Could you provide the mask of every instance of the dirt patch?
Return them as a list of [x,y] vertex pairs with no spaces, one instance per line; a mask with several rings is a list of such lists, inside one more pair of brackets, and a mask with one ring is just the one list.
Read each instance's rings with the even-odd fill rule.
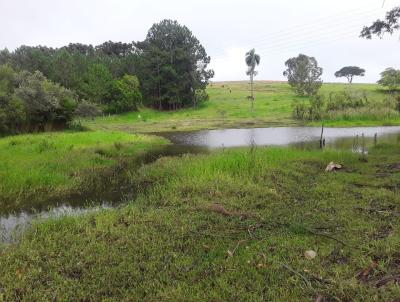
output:
[[400,163],[393,163],[389,164],[379,165],[379,166],[378,170],[376,174],[379,175],[386,175],[389,173],[393,173],[400,172]]
[[387,238],[389,236],[394,233],[394,230],[392,226],[388,225],[384,226],[383,226],[371,233],[369,237],[373,240],[378,240]]

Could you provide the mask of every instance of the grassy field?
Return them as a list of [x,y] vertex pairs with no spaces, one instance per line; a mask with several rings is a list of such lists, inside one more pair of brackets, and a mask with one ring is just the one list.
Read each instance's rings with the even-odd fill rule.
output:
[[[141,191],[137,199],[123,208],[88,215],[84,217],[67,217],[35,224],[18,245],[5,247],[0,252],[0,300],[7,301],[315,301],[320,294],[326,301],[393,301],[400,296],[399,277],[400,271],[400,168],[399,145],[379,145],[370,151],[367,162],[361,161],[356,154],[331,151],[298,151],[287,149],[264,148],[222,151],[207,155],[165,158],[131,173],[130,182]],[[345,168],[335,173],[323,172],[329,161],[341,162]],[[318,256],[309,261],[303,254],[308,250],[315,250]]]
[[[249,86],[247,82],[219,82],[209,85],[208,90],[210,100],[202,104],[197,108],[190,108],[173,112],[161,112],[146,108],[138,112],[97,118],[93,120],[84,121],[84,125],[93,129],[110,129],[124,131],[154,132],[222,128],[282,126],[305,124],[292,118],[292,100],[306,100],[307,98],[297,97],[287,83],[273,82],[259,82],[255,83],[255,93],[256,99],[254,113],[250,112],[250,105],[246,98],[249,94]],[[372,119],[366,116],[354,118],[327,121],[323,122],[330,126],[347,126],[400,125],[400,117],[385,119]],[[376,84],[353,84],[352,89],[365,91],[372,102],[381,102],[387,97],[387,93]],[[326,95],[330,92],[336,92],[348,89],[345,84],[328,84],[322,86],[321,93]],[[321,125],[322,121],[317,123]]]
[[122,158],[136,156],[145,152],[158,145],[168,143],[164,139],[157,137],[116,132],[108,132],[94,131],[96,132],[58,133],[51,133],[15,136],[0,139],[0,207],[2,212],[15,208],[21,207],[21,203],[26,203],[26,206],[39,204],[54,196],[64,195],[72,191],[82,191],[89,183],[88,179],[98,175],[106,168],[114,166]]

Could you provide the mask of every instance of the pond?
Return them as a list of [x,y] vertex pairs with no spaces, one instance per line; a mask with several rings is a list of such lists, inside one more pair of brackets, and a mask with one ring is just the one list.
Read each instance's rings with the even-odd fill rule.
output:
[[[285,146],[294,148],[309,149],[319,148],[319,142],[321,134],[321,127],[275,127],[273,128],[232,129],[163,133],[159,134],[169,139],[173,144],[167,147],[147,153],[137,161],[138,166],[150,163],[164,156],[178,156],[188,153],[206,153],[218,148],[224,148],[243,147],[255,145],[260,146]],[[56,217],[64,215],[78,215],[92,211],[97,211],[105,208],[114,207],[128,200],[134,199],[136,192],[132,192],[130,188],[122,185],[114,189],[106,186],[107,191],[91,196],[75,196],[60,201],[51,200],[52,209],[17,209],[12,213],[4,213],[0,211],[0,241],[11,242],[36,218],[44,219],[50,217]],[[358,151],[363,144],[366,150],[375,143],[400,141],[400,127],[357,127],[355,128],[325,128],[323,134],[325,141],[326,148]]]
[[[319,148],[319,142],[321,134],[321,127],[276,127],[272,128],[234,129],[210,130],[187,132],[181,132],[163,133],[162,135],[170,140],[176,145],[206,147],[211,149],[216,148],[223,148],[240,147],[253,145],[262,146],[290,146],[298,148]],[[326,147],[330,148],[351,150],[354,144],[362,145],[362,135],[364,134],[364,140],[366,147],[373,145],[376,136],[377,142],[387,142],[400,140],[400,127],[355,127],[353,128],[324,128],[323,136],[325,139]]]

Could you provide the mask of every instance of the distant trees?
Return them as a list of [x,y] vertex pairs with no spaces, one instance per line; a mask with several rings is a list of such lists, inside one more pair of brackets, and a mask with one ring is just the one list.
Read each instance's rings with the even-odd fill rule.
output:
[[[61,48],[21,46],[11,52],[6,49],[0,51],[0,78],[0,103],[2,107],[1,119],[4,120],[6,107],[23,103],[25,112],[31,116],[42,115],[43,121],[52,120],[49,115],[55,114],[52,106],[61,106],[67,92],[73,94],[75,99],[81,100],[76,111],[80,116],[97,114],[97,109],[107,113],[119,113],[138,109],[142,103],[164,110],[173,110],[187,106],[195,106],[199,103],[208,99],[206,88],[208,81],[215,73],[207,68],[210,59],[204,48],[188,28],[173,20],[164,20],[152,26],[143,42],[127,43],[108,41],[96,46],[77,43],[72,43]],[[52,96],[60,99],[61,104],[54,104],[48,95],[56,85],[63,95]],[[43,111],[30,111],[29,106],[35,103],[43,105]],[[24,82],[15,83],[24,75]],[[9,86],[19,92],[9,91]],[[30,95],[34,90],[37,95]],[[35,125],[43,122],[34,121]],[[27,87],[33,88],[31,92]],[[56,115],[61,117],[61,112]]]
[[322,85],[321,74],[322,76],[323,69],[319,67],[316,59],[300,53],[297,57],[289,58],[285,63],[287,68],[282,74],[288,78],[288,83],[293,87],[298,95],[302,96],[306,95],[310,96],[316,94]]
[[377,82],[381,85],[388,88],[393,91],[399,88],[400,86],[400,70],[397,70],[393,68],[387,68],[387,69],[383,71],[380,75],[381,75],[381,79]]
[[112,93],[113,88],[126,74],[130,75],[134,75],[137,56],[132,43],[125,43],[108,41],[100,45],[95,46],[76,43],[56,49],[40,46],[35,47],[25,46],[21,46],[11,53],[7,50],[0,51],[0,64],[7,64],[17,71],[21,71],[25,70],[33,73],[38,70],[48,79],[75,92],[80,99],[84,99],[91,103],[99,105],[102,110],[106,112],[115,112],[129,107],[113,104]]
[[256,66],[260,64],[260,55],[259,55],[255,53],[255,49],[254,48],[252,49],[246,53],[245,60],[246,64],[248,68],[246,74],[250,76],[251,93],[250,97],[251,103],[251,111],[253,111],[254,105],[254,76],[258,75],[257,74],[257,71],[255,71]]
[[9,66],[3,64],[0,68],[0,133],[15,133],[38,130],[47,130],[55,128],[62,128],[71,120],[77,103],[75,94],[71,91],[46,79],[46,78],[41,72],[37,71],[33,73],[26,71],[16,72]]
[[360,36],[364,38],[371,39],[373,35],[381,37],[386,33],[391,34],[395,31],[400,30],[400,6],[392,9],[393,10],[388,11],[384,20],[379,20],[381,19],[376,20],[373,24],[369,26],[365,26],[361,32]]
[[208,83],[208,80],[213,77],[214,73],[212,70],[208,70],[207,66],[210,62],[210,58],[199,41],[186,26],[182,26],[178,22],[170,20],[164,20],[153,25],[148,32],[146,39],[142,42],[135,43],[139,55],[138,66],[138,74],[142,83],[143,93],[148,104],[161,109],[174,110],[189,105],[195,105],[198,101],[196,90],[204,91]]
[[342,68],[338,71],[334,73],[335,77],[346,77],[348,81],[349,84],[351,84],[353,80],[354,76],[364,76],[365,74],[365,70],[359,67],[355,66],[347,66]]

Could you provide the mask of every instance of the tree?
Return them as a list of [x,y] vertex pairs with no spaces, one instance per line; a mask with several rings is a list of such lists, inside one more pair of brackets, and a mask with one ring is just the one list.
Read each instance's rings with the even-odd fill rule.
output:
[[108,94],[111,88],[113,81],[112,75],[106,66],[102,64],[94,64],[89,67],[87,71],[83,77],[83,82],[81,86],[82,97],[94,103],[101,105],[105,103],[108,97]]
[[37,71],[33,73],[23,71],[18,76],[18,86],[15,90],[14,97],[21,101],[26,113],[26,121],[28,130],[38,129],[45,130],[54,126],[61,127],[65,126],[72,118],[72,115],[75,108],[75,95],[69,90],[64,88],[59,85],[47,80],[41,72]]
[[323,69],[319,67],[317,62],[315,58],[302,54],[297,55],[299,56],[288,59],[285,63],[287,68],[283,73],[288,79],[289,84],[295,89],[296,93],[302,96],[306,95],[310,96],[316,94],[322,85],[322,81],[320,77],[322,75]]
[[62,49],[57,52],[53,59],[51,75],[52,80],[61,84],[62,86],[71,88],[79,85],[75,82],[79,80],[78,73],[74,71],[76,66],[74,63],[73,58],[70,52],[69,53],[66,49]]
[[400,70],[397,70],[393,68],[387,68],[387,69],[383,71],[380,75],[381,75],[381,79],[377,82],[381,85],[390,89],[388,90],[396,90],[399,86],[400,88]]
[[10,66],[6,65],[0,65],[0,97],[3,96],[11,95],[14,91],[16,80],[15,78],[16,76],[15,72]]
[[159,23],[154,24],[148,32],[146,39],[142,42],[135,43],[136,49],[139,55],[138,68],[138,72],[142,85],[144,95],[146,99],[150,101],[151,105],[156,106],[160,109],[176,109],[196,102],[196,90],[205,90],[209,79],[213,77],[214,71],[206,69],[211,60],[205,50],[198,40],[186,26],[181,25],[176,21],[168,20],[164,20]]
[[360,36],[364,38],[371,39],[373,35],[377,35],[378,37],[382,37],[385,33],[392,34],[396,31],[400,29],[400,6],[394,8],[386,13],[386,16],[384,20],[379,20],[381,19],[376,20],[373,24],[369,26],[365,26],[361,32]]
[[106,112],[113,113],[120,113],[134,110],[138,110],[138,108],[141,104],[142,100],[142,94],[140,90],[140,86],[138,78],[136,76],[126,75],[120,79],[115,81],[111,90],[110,101],[106,108]]
[[338,71],[334,73],[335,77],[346,77],[348,81],[349,84],[351,84],[354,76],[364,76],[365,74],[365,70],[359,67],[355,66],[347,66],[342,68]]
[[257,71],[255,71],[256,66],[260,64],[260,55],[259,55],[255,53],[255,49],[254,48],[252,49],[246,53],[245,61],[248,68],[246,74],[250,76],[251,94],[250,98],[251,102],[251,110],[253,113],[254,101],[254,86],[253,88],[254,82],[254,76],[258,75],[257,74]]

